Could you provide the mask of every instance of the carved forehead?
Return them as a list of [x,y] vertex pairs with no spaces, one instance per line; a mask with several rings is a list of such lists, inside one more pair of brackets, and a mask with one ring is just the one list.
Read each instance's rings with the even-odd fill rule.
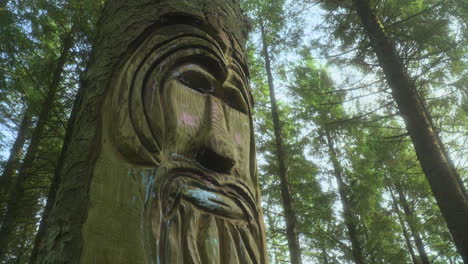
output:
[[[221,22],[225,18],[213,17],[208,13],[201,18],[189,13],[166,13],[168,14],[161,15],[159,20],[150,26],[147,27],[129,46],[128,51],[133,50],[143,42],[151,35],[157,32],[163,31],[165,28],[175,26],[181,26],[186,25],[198,30],[192,30],[184,27],[185,33],[191,33],[199,34],[202,36],[207,36],[222,50],[225,55],[234,59],[242,68],[245,73],[248,74],[248,69],[244,52],[245,37],[239,38],[234,34],[230,34],[229,28],[225,28],[226,24]],[[165,33],[176,35],[178,30],[170,32]],[[161,41],[165,41],[162,38]]]

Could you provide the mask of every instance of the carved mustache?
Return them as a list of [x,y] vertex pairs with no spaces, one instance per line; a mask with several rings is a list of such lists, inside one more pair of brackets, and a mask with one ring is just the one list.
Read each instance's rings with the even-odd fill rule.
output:
[[160,191],[162,202],[167,205],[165,212],[166,218],[170,218],[177,210],[180,203],[184,200],[190,202],[198,208],[219,216],[231,219],[237,219],[249,222],[255,217],[256,207],[253,197],[248,188],[240,183],[221,183],[212,175],[197,169],[185,168],[177,168],[168,171],[167,175],[163,177]]

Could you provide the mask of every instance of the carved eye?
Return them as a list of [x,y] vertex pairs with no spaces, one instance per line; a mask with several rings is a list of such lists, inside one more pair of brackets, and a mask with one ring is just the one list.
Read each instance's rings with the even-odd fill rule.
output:
[[176,68],[172,73],[172,77],[185,86],[203,94],[210,94],[219,98],[231,107],[243,113],[248,114],[248,107],[242,93],[238,90],[243,88],[242,83],[234,78],[229,82],[223,86],[221,86],[216,78],[202,67],[198,65],[189,63],[190,64],[184,64]]
[[221,91],[219,91],[217,96],[219,97],[231,107],[245,114],[249,113],[248,112],[248,108],[246,103],[242,95],[238,89],[238,88],[231,85],[225,85]]
[[180,83],[201,93],[208,94],[214,93],[215,86],[214,81],[211,76],[208,75],[208,73],[194,67],[187,66],[188,69],[185,69],[176,76],[176,78]]

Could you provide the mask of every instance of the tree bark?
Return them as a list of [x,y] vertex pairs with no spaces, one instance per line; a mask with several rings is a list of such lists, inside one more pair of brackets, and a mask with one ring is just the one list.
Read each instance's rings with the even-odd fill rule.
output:
[[66,139],[32,257],[29,263],[151,263],[172,264],[195,263],[256,263],[263,264],[267,263],[263,222],[255,161],[255,151],[251,113],[252,99],[247,87],[248,75],[244,51],[246,36],[245,19],[240,10],[239,1],[215,0],[138,0],[132,1],[112,0],[107,2],[99,21],[92,53],[68,127]]
[[459,177],[444,148],[431,121],[431,117],[425,108],[418,94],[414,81],[410,78],[394,45],[386,34],[373,11],[368,0],[353,0],[354,7],[360,19],[392,91],[393,98],[396,102],[414,146],[419,160],[442,214],[453,237],[458,251],[466,263],[468,263],[468,221],[468,200],[464,187],[460,182]]
[[356,221],[353,215],[351,201],[349,201],[345,183],[344,183],[342,175],[342,170],[341,165],[338,160],[334,144],[334,142],[329,130],[325,129],[325,134],[326,134],[329,156],[331,161],[334,169],[334,175],[337,181],[339,193],[343,208],[343,214],[344,218],[351,244],[352,248],[353,259],[356,264],[365,264],[366,262],[362,250],[362,246],[359,237],[357,228]]
[[398,207],[398,203],[394,195],[392,190],[389,188],[390,196],[391,194],[393,208],[396,214],[401,227],[402,227],[403,234],[410,256],[412,260],[413,264],[419,264],[415,255],[413,247],[411,243],[410,235],[409,234],[405,224],[402,218],[400,211]]
[[47,202],[43,212],[37,234],[36,235],[32,251],[29,259],[29,263],[36,263],[38,255],[40,248],[40,246],[45,244],[45,235],[47,232],[48,222],[51,209],[56,200],[56,197],[59,185],[61,181],[60,177],[61,166],[65,157],[65,155],[68,151],[72,133],[73,129],[74,121],[76,120],[77,108],[80,102],[82,89],[81,88],[78,92],[74,102],[73,107],[70,118],[68,121],[64,140],[61,151],[60,156],[57,162],[60,165],[55,168],[54,176],[52,180],[47,198]]
[[261,30],[261,34],[263,45],[263,55],[265,63],[265,68],[267,75],[271,108],[271,112],[273,120],[275,140],[277,153],[277,157],[281,187],[281,192],[283,203],[284,212],[286,224],[286,230],[290,255],[292,264],[301,264],[302,262],[296,214],[293,204],[293,198],[291,192],[289,183],[285,149],[281,133],[281,126],[279,118],[278,108],[276,102],[275,92],[270,62],[271,62],[269,51],[269,46],[266,40],[265,31],[263,22],[260,22]]
[[399,200],[405,214],[405,217],[412,234],[414,240],[416,245],[420,258],[422,264],[428,264],[432,263],[429,260],[426,250],[425,250],[423,241],[421,237],[420,233],[415,226],[414,219],[415,221],[413,212],[409,206],[409,205],[402,189],[400,185],[395,183],[395,187],[399,197]]
[[322,258],[323,262],[323,264],[330,264],[329,258],[325,248],[322,248],[321,251]]
[[[14,144],[10,150],[10,154],[0,179],[0,199],[2,202],[8,200],[8,196],[9,190],[13,176],[15,175],[15,171],[19,169],[20,162],[22,153],[27,136],[27,130],[30,128],[32,119],[32,108],[29,104],[23,113],[23,117],[19,126],[18,133],[15,140]],[[3,218],[3,211],[1,215]]]
[[0,259],[4,259],[5,255],[8,251],[8,246],[12,238],[12,236],[15,226],[15,222],[22,214],[26,207],[23,203],[25,192],[28,187],[28,180],[35,172],[31,170],[34,162],[43,132],[49,119],[53,104],[55,99],[66,61],[73,43],[73,34],[70,34],[65,37],[62,48],[61,54],[57,61],[49,88],[42,104],[42,108],[38,118],[38,120],[31,137],[31,141],[29,145],[14,185],[9,195],[8,206],[0,232]]

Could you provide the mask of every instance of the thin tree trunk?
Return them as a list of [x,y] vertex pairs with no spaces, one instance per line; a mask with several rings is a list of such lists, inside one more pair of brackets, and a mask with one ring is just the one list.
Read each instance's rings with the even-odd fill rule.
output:
[[406,220],[410,229],[418,251],[420,258],[422,264],[430,264],[429,258],[428,258],[426,250],[425,250],[423,241],[419,232],[416,228],[414,224],[414,215],[412,210],[411,210],[401,187],[399,184],[395,184],[395,187],[398,194],[400,203],[404,211]]
[[38,253],[41,249],[40,247],[44,243],[43,239],[44,239],[47,232],[48,223],[50,212],[55,201],[59,184],[61,180],[60,177],[61,165],[69,148],[74,122],[76,119],[77,108],[80,104],[82,88],[78,92],[74,102],[72,112],[67,124],[67,127],[63,144],[59,159],[58,158],[57,164],[60,165],[56,167],[47,198],[47,201],[35,239],[34,245],[30,256],[29,263],[36,263]]
[[16,170],[20,169],[19,168],[22,152],[27,136],[27,130],[30,128],[32,120],[32,109],[31,105],[28,105],[23,114],[23,117],[19,126],[18,133],[14,143],[10,150],[10,154],[0,179],[0,199],[2,202],[8,200],[8,196],[10,185]]
[[65,39],[63,43],[61,55],[58,59],[48,91],[44,99],[37,123],[33,131],[30,145],[29,145],[14,186],[9,196],[8,207],[0,232],[0,259],[3,259],[8,251],[8,245],[11,240],[15,226],[15,222],[21,215],[24,208],[23,201],[27,185],[27,181],[33,174],[32,168],[44,129],[49,118],[56,95],[67,58],[73,43],[73,35],[71,32]]
[[355,219],[353,215],[351,202],[349,201],[347,192],[345,184],[342,177],[342,169],[340,164],[338,160],[333,140],[329,131],[326,128],[325,132],[327,140],[328,148],[329,155],[334,169],[334,175],[337,181],[340,198],[343,206],[343,214],[344,218],[351,244],[353,257],[356,264],[362,264],[366,263],[363,255],[362,248],[358,234],[357,227]]
[[386,34],[370,6],[369,0],[353,0],[354,6],[375,52],[382,68],[404,121],[416,151],[416,153],[442,214],[453,237],[458,251],[466,263],[468,263],[468,221],[468,200],[464,187],[439,138],[435,129],[432,125],[431,118],[418,95],[414,81],[409,76],[394,45]]
[[330,262],[328,258],[328,255],[325,248],[322,248],[321,251],[322,251],[321,253],[323,261],[323,264],[329,264]]
[[270,61],[271,61],[268,49],[263,22],[261,22],[261,35],[263,43],[263,55],[265,63],[265,68],[267,75],[271,107],[271,111],[273,119],[274,131],[276,144],[277,156],[281,186],[281,191],[285,218],[288,243],[292,264],[300,264],[302,263],[296,215],[293,205],[293,201],[288,176],[286,160],[286,154],[284,149],[284,145],[281,133],[281,128],[276,100]]
[[390,193],[392,200],[393,209],[397,215],[398,220],[402,228],[404,238],[410,255],[412,260],[413,264],[419,264],[415,255],[413,247],[411,243],[410,234],[409,236],[408,231],[404,222],[401,215],[400,211],[398,207],[398,203],[394,195],[392,190],[389,188]]

